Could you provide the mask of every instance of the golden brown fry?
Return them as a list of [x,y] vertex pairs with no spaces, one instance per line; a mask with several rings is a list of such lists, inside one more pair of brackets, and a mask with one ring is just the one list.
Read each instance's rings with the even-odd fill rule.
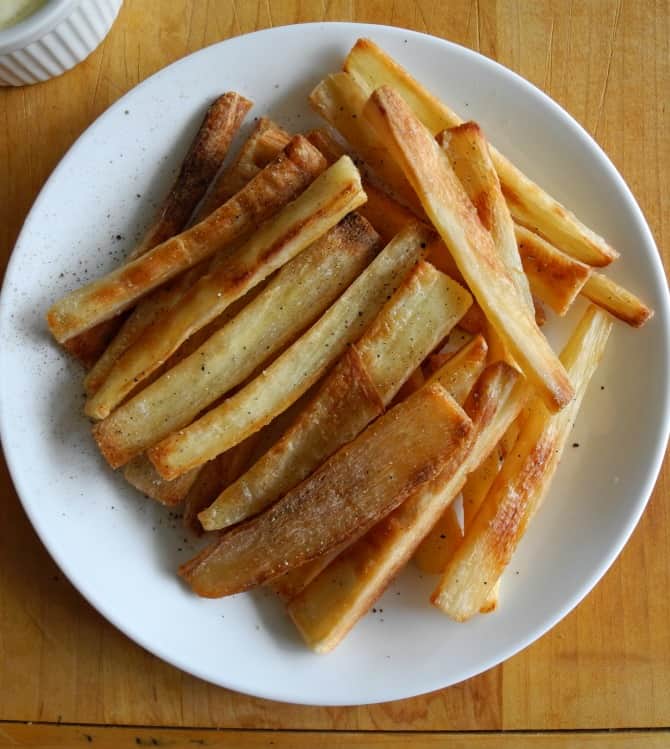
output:
[[439,382],[459,404],[464,403],[473,386],[483,372],[486,360],[488,348],[486,342],[481,335],[477,335],[473,339],[451,354],[440,365],[436,371],[431,374],[428,383]]
[[[159,288],[141,300],[104,351],[100,351],[95,365],[86,377],[84,384],[87,394],[92,395],[98,390],[119,358],[155,320],[157,316],[176,304],[187,290],[203,275],[210,270],[210,264],[218,261],[216,256],[210,260],[203,261],[169,283]],[[266,166],[277,157],[290,140],[289,136],[269,119],[261,118],[253,132],[244,144],[234,163],[219,176],[195,215],[191,223],[199,223],[239,191]],[[229,246],[221,254],[226,255],[233,250]]]
[[234,92],[228,92],[216,99],[208,109],[202,124],[184,160],[174,185],[162,205],[152,226],[145,234],[142,241],[129,255],[130,260],[137,258],[182,231],[222,165],[231,143],[252,103],[242,96]]
[[277,359],[272,365],[235,395],[186,428],[168,437],[149,450],[150,459],[165,478],[175,477],[226,450],[266,424],[290,405],[318,380],[352,342],[360,336],[415,263],[421,258],[427,234],[424,228],[414,225],[395,238],[312,327]]
[[[549,241],[576,259],[591,265],[599,266],[606,265],[618,257],[618,253],[601,237],[587,227],[573,214],[526,176],[495,148],[491,147],[491,156],[500,180],[503,191],[515,220],[532,229],[536,229]],[[400,94],[431,133],[435,135],[445,129],[460,125],[463,121],[455,112],[428,91],[394,60],[373,42],[367,39],[359,39],[345,60],[344,69],[368,95],[383,85],[390,85]]]
[[591,274],[591,267],[568,256],[537,235],[521,226],[515,225],[515,232],[524,271],[528,277],[533,294],[549,306],[559,315],[565,315]]
[[414,552],[413,559],[418,568],[426,574],[439,574],[443,572],[449,560],[462,539],[463,534],[454,503],[448,505],[431,530],[423,539]]
[[389,155],[388,151],[375,132],[363,118],[363,110],[367,96],[351,77],[344,73],[336,73],[325,78],[310,94],[309,100],[314,110],[341,134],[372,171],[399,199],[412,208],[419,217],[424,217],[422,206],[407,179]]
[[479,126],[473,122],[468,122],[438,134],[437,141],[447,155],[454,171],[476,209],[481,223],[491,234],[494,245],[517,290],[520,299],[529,311],[534,309],[529,284],[523,269],[515,235],[513,221],[501,190],[500,183],[489,153],[489,146]]
[[[291,570],[287,573],[269,581],[267,585],[280,599],[286,605],[306,588],[309,583],[314,579],[342,552],[343,548],[338,546],[325,554]],[[344,548],[349,544],[345,541]]]
[[134,487],[149,498],[153,499],[166,506],[174,506],[180,503],[190,491],[198,476],[199,469],[195,469],[172,481],[162,479],[145,455],[139,455],[126,465],[123,472],[124,478]]
[[296,485],[341,446],[352,439],[390,403],[401,385],[425,357],[456,323],[467,307],[469,296],[461,287],[423,261],[418,264],[383,308],[365,334],[344,356],[325,381],[313,399],[282,439],[236,482],[227,488],[208,509],[200,514],[200,520],[207,530],[219,529],[236,523],[262,510]]
[[365,200],[358,172],[347,156],[318,177],[293,203],[285,207],[273,221],[265,224],[223,264],[201,278],[184,296],[179,304],[169,309],[162,318],[149,328],[118,361],[101,388],[87,403],[86,413],[95,418],[103,418],[140,382],[153,372],[187,339],[218,316],[231,304],[327,232],[345,216]]
[[617,318],[634,327],[640,327],[653,317],[654,311],[632,293],[603,274],[594,272],[582,288],[582,295]]
[[351,214],[281,269],[258,296],[189,355],[116,410],[94,428],[94,435],[103,454],[113,467],[117,467],[178,429],[187,425],[216,400],[253,374],[258,367],[297,338],[347,287],[371,261],[378,250],[378,236],[362,217]]
[[524,388],[517,371],[500,361],[486,370],[466,403],[466,410],[471,417],[473,426],[470,438],[452,455],[453,459],[434,479],[415,490],[400,506],[344,552],[289,603],[288,611],[309,646],[321,654],[332,650],[382,593],[391,580],[412,555],[420,542],[458,493],[468,472],[495,443],[521,406]]
[[[249,101],[233,92],[220,96],[210,107],[183,162],[176,181],[161,207],[157,218],[130,255],[129,260],[138,257],[175,234],[183,230],[188,220],[226,156],[230,143],[251,105]],[[66,350],[82,362],[87,369],[94,365],[123,323],[122,317],[113,317],[62,343]]]
[[415,490],[452,465],[454,455],[459,454],[470,433],[471,421],[440,385],[435,384],[424,389],[397,406],[372,424],[355,440],[339,450],[310,477],[262,514],[228,531],[197,557],[181,567],[179,573],[199,595],[210,597],[229,595],[265,582],[326,553],[352,536],[364,532],[396,507]]
[[538,397],[534,400],[514,446],[465,535],[463,542],[456,551],[432,597],[433,603],[455,620],[464,622],[482,608],[491,589],[510,560],[533,515],[540,505],[557,467],[564,447],[573,425],[589,382],[602,357],[612,324],[606,314],[591,305],[572,335],[561,356],[576,388],[575,399],[559,414],[550,414]]
[[195,219],[196,223],[212,213],[238,192],[266,166],[274,160],[290,141],[290,136],[269,118],[261,117],[247,140],[243,144],[234,162],[218,176],[198,210]]
[[51,307],[47,315],[49,326],[56,339],[61,342],[126,309],[152,290],[192,267],[250,231],[293,199],[325,168],[326,164],[320,153],[304,138],[296,136],[278,159],[266,167],[242,190],[203,221],[157,246],[148,252],[107,275],[68,294]]
[[374,91],[363,111],[402,168],[413,185],[433,223],[448,246],[470,289],[492,325],[528,378],[543,396],[549,407],[555,411],[565,406],[573,396],[573,389],[562,365],[535,323],[534,314],[525,308],[516,288],[495,249],[491,236],[483,227],[472,204],[454,173],[445,155],[424,126],[418,121],[400,95],[387,86]]

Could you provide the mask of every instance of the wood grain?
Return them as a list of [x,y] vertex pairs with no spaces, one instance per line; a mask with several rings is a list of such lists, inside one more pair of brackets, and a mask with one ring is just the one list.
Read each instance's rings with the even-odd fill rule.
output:
[[[442,731],[670,727],[670,532],[670,494],[666,462],[648,509],[624,552],[597,588],[570,616],[533,646],[500,667],[457,686],[419,698],[376,706],[325,709],[271,703],[212,687],[155,659],[126,639],[85,603],[54,566],[23,514],[4,466],[0,467],[0,720],[129,725],[358,731]],[[454,0],[447,4],[416,0],[255,0],[247,2],[127,0],[110,36],[86,62],[61,78],[34,87],[0,90],[0,268],[4,268],[26,212],[49,173],[81,132],[118,97],[169,62],[213,42],[264,27],[304,21],[348,20],[399,25],[440,36],[474,48],[510,67],[546,91],[576,117],[606,150],[637,196],[661,249],[667,245],[670,217],[670,123],[665,103],[670,99],[670,8],[667,0],[591,0],[585,3],[566,0]],[[111,729],[0,725],[0,742],[31,746],[77,745],[87,733],[103,746],[137,745],[134,737],[151,738],[156,732],[126,733]],[[274,743],[287,746],[320,745],[401,746],[408,738],[377,733],[360,738],[336,734],[281,734]],[[449,736],[453,746],[571,746],[570,734]],[[578,734],[579,746],[667,746],[667,733]],[[224,734],[183,734],[216,746],[225,739],[239,746],[260,745],[268,736],[260,733]],[[411,741],[417,747],[437,745],[436,737],[422,734]],[[165,732],[174,741],[183,741],[181,734]]]
[[59,725],[0,723],[0,747],[38,747],[44,749],[87,747],[94,749],[134,749],[138,746],[145,747],[168,746],[172,749],[191,749],[195,746],[249,748],[274,746],[295,749],[377,749],[405,749],[409,744],[414,749],[435,749],[447,745],[452,749],[564,749],[577,746],[588,749],[661,749],[670,743],[670,731],[644,732],[627,731],[619,733],[602,732],[562,733],[438,733],[328,732],[260,731],[126,728],[79,725]]

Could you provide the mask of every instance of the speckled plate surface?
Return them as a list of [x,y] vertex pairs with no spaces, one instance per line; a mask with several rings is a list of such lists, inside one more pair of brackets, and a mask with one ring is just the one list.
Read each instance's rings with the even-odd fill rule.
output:
[[[4,448],[17,491],[40,537],[60,567],[82,594],[117,627],[157,656],[211,682],[259,696],[312,704],[357,704],[407,697],[453,684],[495,665],[539,637],[581,600],[617,556],[643,510],[660,466],[668,434],[668,297],[665,277],[649,229],[628,188],[601,150],[563,110],[524,80],[480,55],[432,37],[399,29],[349,24],[316,24],[272,29],[211,46],[159,72],[118,101],[83,134],[50,177],[28,217],[13,254],[0,301],[0,423]],[[612,273],[656,308],[656,317],[640,332],[618,324],[573,433],[579,449],[569,448],[550,494],[504,577],[500,611],[458,626],[427,604],[435,579],[421,578],[411,565],[333,655],[319,657],[306,651],[279,604],[263,591],[215,601],[197,599],[176,579],[175,568],[195,550],[174,518],[140,496],[105,466],[95,449],[82,410],[82,370],[49,340],[43,314],[54,298],[115,265],[146,226],[210,100],[225,89],[235,89],[257,102],[252,114],[268,113],[293,131],[316,123],[306,104],[307,93],[324,74],[339,67],[347,51],[359,35],[372,37],[461,113],[481,122],[494,144],[623,252]],[[550,325],[550,337],[560,347],[574,316],[561,325]]]

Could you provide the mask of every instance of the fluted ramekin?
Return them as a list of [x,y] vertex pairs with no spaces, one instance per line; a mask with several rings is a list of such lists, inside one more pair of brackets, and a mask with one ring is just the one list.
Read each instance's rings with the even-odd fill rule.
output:
[[46,5],[27,18],[15,25],[0,31],[0,85],[19,86],[41,82],[62,74],[82,61],[97,48],[109,31],[124,0],[49,0]]

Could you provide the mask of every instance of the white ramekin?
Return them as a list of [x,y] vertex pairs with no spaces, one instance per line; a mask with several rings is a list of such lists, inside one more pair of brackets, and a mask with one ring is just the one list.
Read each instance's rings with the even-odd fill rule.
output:
[[37,83],[62,74],[82,61],[95,50],[107,34],[117,15],[123,0],[49,0],[46,5],[21,22],[7,29],[0,30],[0,85],[18,86]]

